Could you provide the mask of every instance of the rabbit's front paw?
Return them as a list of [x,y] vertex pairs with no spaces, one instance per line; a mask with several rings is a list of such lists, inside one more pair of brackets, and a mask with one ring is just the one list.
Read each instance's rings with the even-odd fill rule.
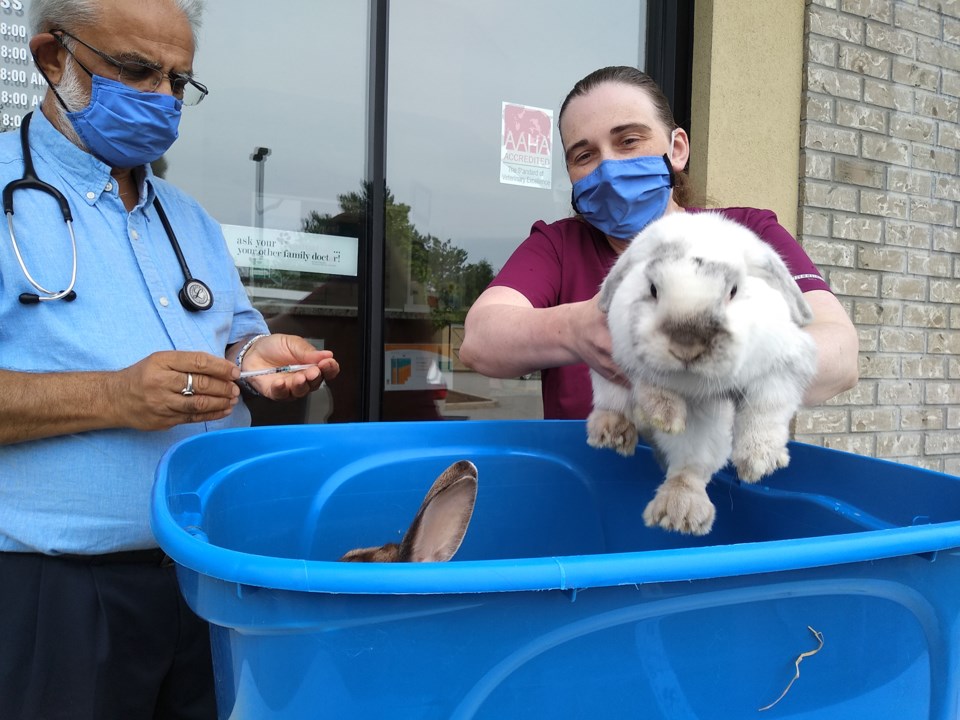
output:
[[715,518],[715,508],[706,493],[705,482],[681,474],[668,479],[660,485],[653,500],[646,507],[642,516],[647,527],[656,527],[694,535],[704,535],[710,532]]
[[636,426],[621,413],[608,410],[595,409],[589,415],[587,421],[587,442],[591,447],[600,448],[610,448],[624,456],[630,456],[634,454],[638,438]]
[[684,398],[667,390],[656,388],[649,388],[638,395],[634,411],[636,423],[641,426],[645,425],[668,434],[679,434],[685,432],[687,407]]
[[787,447],[780,443],[766,444],[761,441],[753,442],[737,442],[731,458],[741,480],[748,483],[754,483],[777,470],[786,467],[789,463],[790,457]]

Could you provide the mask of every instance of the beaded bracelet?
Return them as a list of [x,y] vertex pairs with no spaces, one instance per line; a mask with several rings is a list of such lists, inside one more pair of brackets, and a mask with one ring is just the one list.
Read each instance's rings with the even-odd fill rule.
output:
[[[268,336],[267,334],[259,334],[247,341],[236,356],[236,366],[242,370],[242,363],[246,354],[256,341]],[[253,396],[260,397],[264,396],[258,391],[244,378],[237,381],[241,388]]]

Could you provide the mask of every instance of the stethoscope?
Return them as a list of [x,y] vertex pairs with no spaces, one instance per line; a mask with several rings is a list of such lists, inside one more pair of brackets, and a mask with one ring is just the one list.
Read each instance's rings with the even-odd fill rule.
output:
[[[7,218],[10,240],[23,273],[32,286],[40,293],[21,293],[18,300],[24,304],[33,304],[53,300],[73,301],[78,296],[74,290],[77,270],[77,249],[70,208],[65,196],[55,187],[39,179],[34,169],[28,138],[28,130],[32,112],[23,117],[20,129],[20,137],[23,155],[24,171],[22,178],[8,183],[3,189],[2,198],[3,208]],[[65,290],[57,292],[46,289],[35,280],[26,267],[15,236],[13,224],[13,192],[23,189],[39,190],[52,196],[58,204],[69,232],[73,259],[70,283]],[[174,251],[186,281],[177,295],[184,308],[192,312],[209,310],[213,303],[213,296],[207,284],[194,278],[190,272],[177,239],[159,200],[155,197],[153,204]]]

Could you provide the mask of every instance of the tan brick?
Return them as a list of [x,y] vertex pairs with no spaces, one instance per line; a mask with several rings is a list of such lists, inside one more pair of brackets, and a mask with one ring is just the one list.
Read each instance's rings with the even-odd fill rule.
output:
[[905,431],[914,430],[923,431],[944,429],[944,415],[943,411],[938,409],[918,408],[905,408],[901,410],[901,416],[900,429]]
[[844,129],[812,122],[808,122],[803,129],[801,143],[804,148],[829,153],[837,153],[854,156],[858,153],[859,139],[857,131]]
[[919,92],[916,95],[916,111],[920,114],[934,119],[938,121],[958,122],[958,102],[940,94],[934,94]]
[[930,280],[930,301],[937,303],[945,303],[960,304],[960,281],[950,280]]
[[861,212],[870,215],[882,216],[887,218],[906,219],[908,214],[908,198],[904,195],[866,190],[861,190],[860,195],[860,204]]
[[833,237],[846,240],[853,240],[875,244],[881,243],[885,224],[881,218],[872,217],[837,215],[833,221]]
[[875,352],[879,351],[879,328],[875,327],[858,327],[857,331],[859,350],[861,352]]
[[897,421],[897,413],[895,409],[875,408],[871,409],[855,409],[850,412],[850,429],[854,432],[882,432],[895,430]]
[[960,70],[960,55],[954,46],[944,43],[938,39],[924,38],[918,38],[917,47],[917,60],[927,63],[939,68],[947,68],[953,70]]
[[[801,184],[801,192],[804,204],[815,207],[827,208],[836,210],[855,211],[857,202],[857,191],[853,188],[806,180]],[[904,212],[906,212],[906,206],[904,202]]]
[[955,476],[960,476],[960,458],[943,458],[943,463],[942,472]]
[[913,92],[909,89],[900,85],[866,78],[863,83],[863,101],[875,105],[898,111],[913,112]]
[[960,429],[960,408],[956,407],[947,408],[947,429]]
[[858,359],[859,363],[859,376],[861,379],[868,378],[895,378],[899,377],[899,358],[884,355],[864,354],[862,351]]
[[938,331],[929,331],[927,339],[927,352],[933,354],[960,355],[960,333],[956,332]]
[[925,89],[931,92],[936,92],[938,88],[938,81],[939,75],[937,67],[901,58],[894,58],[892,65],[892,81],[902,85]]
[[894,9],[894,26],[899,28],[933,37],[939,37],[940,31],[940,19],[939,14],[930,10],[908,6],[904,3],[896,3]]
[[809,33],[844,40],[857,45],[862,44],[864,33],[864,22],[860,19],[844,15],[812,5],[808,8]]
[[931,247],[931,229],[923,225],[893,221],[887,221],[884,225],[884,239],[887,244],[918,249],[924,249]]
[[[889,24],[892,19],[892,9],[889,0],[842,0],[840,8],[843,12],[864,17],[870,20],[877,21]],[[867,23],[868,29],[872,23]]]
[[945,329],[949,327],[949,309],[940,305],[927,305],[905,304],[903,308],[903,326],[908,327],[933,328]]
[[901,303],[888,303],[878,302],[856,301],[854,305],[853,318],[854,322],[859,325],[866,324],[879,324],[888,326],[901,324],[902,307]]
[[849,431],[848,414],[847,410],[837,409],[828,410],[821,408],[808,409],[804,408],[797,413],[795,420],[795,426],[797,434],[832,433],[841,433]]
[[866,24],[865,44],[869,47],[910,59],[916,56],[916,37],[913,33],[895,29],[886,24],[870,22]]
[[879,348],[880,352],[897,353],[920,353],[924,352],[926,333],[922,330],[909,330],[894,328],[880,328],[880,339]]
[[902,361],[902,377],[907,378],[930,379],[943,379],[947,377],[946,372],[946,365],[943,357],[929,357],[925,356],[920,358],[904,358]]
[[914,222],[953,226],[956,220],[956,209],[954,203],[913,197],[909,199],[909,207],[910,219]]
[[881,406],[888,405],[916,405],[922,402],[922,384],[918,381],[911,381],[881,381],[878,385],[877,405]]
[[849,296],[868,297],[877,297],[880,278],[874,273],[834,270],[827,272],[829,285],[836,293]]
[[829,181],[833,179],[833,169],[834,161],[832,155],[825,153],[817,152],[806,149],[801,153],[801,157],[803,172],[803,177],[820,180]]
[[888,189],[897,192],[927,196],[931,194],[933,186],[933,175],[926,173],[918,172],[914,169],[898,168],[890,168],[888,175]]
[[830,236],[831,217],[830,213],[815,208],[803,207],[802,216],[802,231],[803,235],[813,235],[821,237],[826,237]]
[[941,91],[944,93],[953,97],[960,97],[960,73],[951,72],[947,70],[943,70],[941,73]]
[[960,181],[955,177],[938,177],[935,183],[933,195],[937,198],[956,202],[960,201]]
[[821,37],[814,35],[807,35],[807,59],[809,63],[831,67],[836,67],[838,54],[838,42],[834,39]]
[[875,456],[875,448],[876,444],[874,436],[860,434],[858,435],[832,435],[825,438],[822,446],[832,449],[856,454],[871,457]]
[[933,239],[932,246],[935,251],[942,251],[950,253],[960,253],[960,234],[956,228],[952,228],[934,227],[932,234]]
[[854,387],[827,400],[824,404],[826,406],[844,406],[857,405],[864,406],[876,404],[878,382],[867,380],[861,380]]
[[880,297],[885,299],[896,298],[906,300],[925,300],[927,295],[927,280],[920,278],[888,276],[884,276],[881,282]]
[[877,457],[889,458],[898,457],[913,457],[919,454],[922,444],[923,437],[921,433],[884,433],[878,435],[876,449]]
[[960,404],[960,384],[956,383],[943,383],[929,382],[924,386],[925,398],[924,400],[927,405],[953,405]]
[[910,147],[908,142],[873,133],[864,133],[861,140],[861,153],[863,158],[899,165],[909,166],[910,154]]
[[923,450],[927,455],[960,454],[960,434],[956,433],[940,432],[928,433],[924,436],[924,445]]
[[[929,119],[908,115],[896,114],[890,121],[890,135],[901,140],[931,144],[936,140],[937,123]],[[887,150],[886,159],[893,159],[892,150]],[[898,157],[900,151],[898,147]],[[905,154],[909,148],[903,152]]]
[[852,74],[808,65],[806,73],[806,87],[810,92],[823,94],[835,97],[851,99],[859,99],[861,95],[861,80],[859,76]]
[[907,270],[910,274],[919,275],[925,275],[937,277],[950,277],[951,271],[951,257],[943,255],[933,255],[917,253],[911,253],[908,257]]
[[884,186],[886,165],[880,163],[870,162],[852,158],[838,157],[835,162],[835,172],[829,177],[834,177],[837,182],[851,184],[880,189]]
[[804,249],[814,263],[820,266],[828,265],[836,267],[854,267],[854,248],[851,244],[834,242],[823,240],[809,240],[803,243]]
[[949,149],[915,143],[911,148],[912,166],[917,169],[943,173],[956,174],[958,165],[958,154],[956,150]]
[[857,256],[857,266],[864,270],[873,270],[885,272],[902,273],[907,269],[907,253],[901,249],[889,249],[885,247],[861,246]]

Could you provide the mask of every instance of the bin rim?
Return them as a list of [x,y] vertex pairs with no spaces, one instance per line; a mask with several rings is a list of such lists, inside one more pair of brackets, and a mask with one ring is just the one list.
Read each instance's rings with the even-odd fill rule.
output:
[[[938,552],[960,548],[960,520],[862,531],[832,535],[716,545],[597,554],[482,560],[453,560],[443,563],[342,563],[335,560],[313,560],[256,555],[213,545],[180,526],[167,504],[167,474],[172,456],[184,447],[212,436],[247,432],[250,428],[217,431],[184,439],[169,448],[160,461],[151,493],[151,528],[160,547],[180,568],[217,580],[248,586],[299,592],[366,595],[451,594],[554,590],[572,591],[588,588],[702,580],[849,564],[917,554],[933,562]],[[530,423],[583,423],[579,421],[470,421],[475,424]],[[836,453],[840,451],[816,447],[819,452]],[[280,431],[280,426],[255,430]],[[886,462],[875,458],[863,458],[873,462]]]

